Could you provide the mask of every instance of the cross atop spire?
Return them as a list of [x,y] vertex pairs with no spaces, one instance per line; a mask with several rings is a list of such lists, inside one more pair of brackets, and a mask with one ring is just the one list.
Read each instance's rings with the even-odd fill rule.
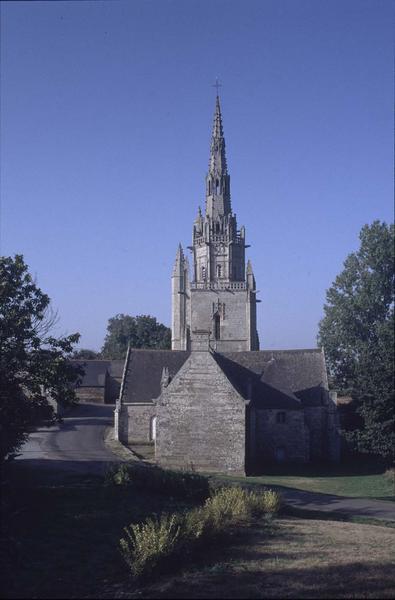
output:
[[218,77],[216,77],[216,81],[214,85],[211,87],[215,87],[216,89],[216,95],[218,98],[219,94],[219,87],[222,87],[222,85],[219,81]]

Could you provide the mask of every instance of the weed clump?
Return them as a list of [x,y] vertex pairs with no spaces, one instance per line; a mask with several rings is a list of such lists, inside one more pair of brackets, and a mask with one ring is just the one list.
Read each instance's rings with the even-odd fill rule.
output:
[[203,502],[210,494],[209,481],[206,477],[197,473],[189,471],[174,471],[154,466],[148,466],[135,465],[128,463],[123,463],[110,470],[106,476],[106,485],[113,485],[132,486],[136,488],[159,492],[189,501]]
[[188,555],[208,541],[223,534],[231,527],[254,517],[272,517],[277,511],[280,505],[280,498],[277,492],[267,490],[260,493],[245,490],[239,487],[231,487],[218,489],[205,503],[202,507],[193,509],[183,513],[166,514],[154,519],[149,519],[142,524],[132,525],[124,528],[126,536],[120,540],[121,553],[133,576],[137,577],[150,573],[166,559],[170,557]]

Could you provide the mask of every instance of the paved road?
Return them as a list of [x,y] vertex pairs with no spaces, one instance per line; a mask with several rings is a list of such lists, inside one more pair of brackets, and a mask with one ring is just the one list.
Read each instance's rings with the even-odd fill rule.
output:
[[17,461],[28,466],[43,468],[58,472],[72,472],[76,474],[103,474],[110,464],[115,461],[120,462],[120,458],[109,451],[104,444],[104,435],[105,429],[113,424],[113,416],[114,406],[110,405],[88,404],[81,404],[69,412],[62,423],[49,428],[44,427],[40,428],[30,435],[28,440],[22,448]]
[[395,503],[389,500],[378,500],[366,498],[356,498],[346,497],[310,492],[279,486],[267,486],[277,489],[282,495],[286,503],[293,507],[311,511],[322,511],[348,516],[360,516],[395,521]]

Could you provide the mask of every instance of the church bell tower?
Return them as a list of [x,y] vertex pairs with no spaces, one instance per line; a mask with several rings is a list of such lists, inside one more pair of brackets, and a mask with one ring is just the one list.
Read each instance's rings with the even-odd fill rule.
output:
[[224,352],[259,350],[259,342],[256,327],[256,290],[255,281],[250,260],[245,267],[245,227],[238,229],[236,217],[231,208],[230,179],[227,167],[220,101],[217,93],[211,142],[209,165],[206,181],[205,215],[200,208],[193,226],[192,244],[189,248],[192,254],[192,277],[190,281],[188,261],[179,245],[172,277],[172,350],[188,350],[195,331],[210,330],[210,345],[213,350]]

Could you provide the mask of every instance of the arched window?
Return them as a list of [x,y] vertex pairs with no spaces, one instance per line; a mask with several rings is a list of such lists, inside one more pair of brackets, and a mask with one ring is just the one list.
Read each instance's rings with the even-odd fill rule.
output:
[[217,268],[217,277],[220,278],[222,277],[222,265],[219,265],[218,263]]
[[208,184],[208,193],[210,196],[211,192],[211,182],[209,179]]
[[220,192],[220,183],[218,179],[216,179],[216,194],[218,195]]
[[214,338],[217,340],[221,339],[220,338],[220,317],[217,313],[214,318]]

